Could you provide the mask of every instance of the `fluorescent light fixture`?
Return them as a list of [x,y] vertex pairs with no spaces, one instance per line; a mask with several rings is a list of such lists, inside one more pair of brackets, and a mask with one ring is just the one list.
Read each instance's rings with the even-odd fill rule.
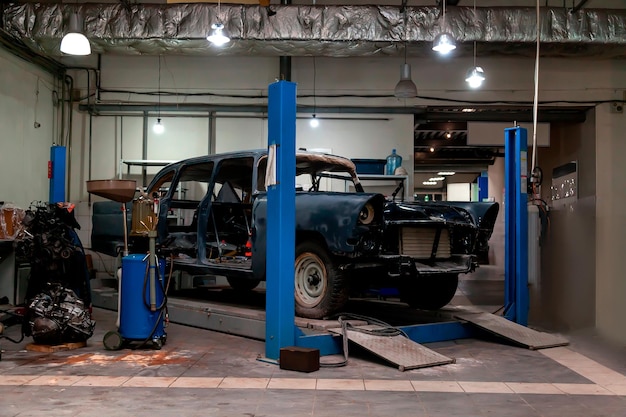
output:
[[446,32],[438,34],[434,40],[432,49],[442,55],[446,55],[456,48],[456,44],[454,39],[452,35]]
[[479,66],[475,66],[468,71],[467,76],[465,80],[471,88],[477,88],[481,86],[483,82],[486,78],[485,77],[484,70]]
[[395,87],[394,92],[394,96],[400,98],[409,98],[417,96],[417,88],[415,84],[411,78],[411,65],[405,62],[401,67],[401,76],[400,80]]
[[441,176],[437,176],[439,177],[432,177],[427,181],[441,181],[445,179],[445,177]]
[[61,42],[60,48],[61,52],[70,55],[84,56],[91,54],[91,49],[89,41],[86,36],[82,32],[82,26],[83,22],[77,12],[71,12],[69,19],[69,26],[68,33],[66,33]]
[[421,184],[426,185],[437,185],[437,182],[433,181],[423,181],[423,183]]
[[153,132],[156,134],[163,134],[165,129],[164,125],[161,122],[161,118],[158,118],[156,123],[153,126]]
[[448,176],[455,175],[455,172],[451,171],[442,171],[437,173],[438,176]]
[[311,119],[310,120],[310,126],[314,128],[318,127],[319,125],[319,120],[316,116],[316,114],[313,114]]
[[222,46],[230,41],[230,36],[229,38],[227,34],[222,23],[215,23],[211,25],[212,31],[210,35],[206,37],[208,41],[217,46]]

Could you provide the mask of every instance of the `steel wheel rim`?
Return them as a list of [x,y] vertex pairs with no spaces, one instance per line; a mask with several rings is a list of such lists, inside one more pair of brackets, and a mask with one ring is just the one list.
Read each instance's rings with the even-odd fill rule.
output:
[[319,257],[311,253],[304,253],[297,258],[295,268],[295,284],[296,298],[300,304],[309,307],[314,307],[320,303],[326,290],[327,281],[325,268]]

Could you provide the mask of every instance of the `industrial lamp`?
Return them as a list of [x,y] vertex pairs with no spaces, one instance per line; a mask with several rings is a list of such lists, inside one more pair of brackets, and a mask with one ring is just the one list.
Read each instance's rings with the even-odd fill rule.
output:
[[483,68],[479,66],[475,66],[468,71],[467,76],[465,80],[471,88],[477,88],[481,86],[483,82],[486,79]]
[[158,93],[157,91],[158,97],[158,112],[157,121],[153,126],[153,131],[154,133],[159,135],[164,133],[165,128],[163,124],[161,123],[160,110],[160,101],[161,93],[160,89],[161,71],[161,55],[159,55],[158,58],[159,59],[158,64]]
[[89,41],[86,36],[82,32],[82,28],[83,22],[77,11],[73,11],[70,15],[69,20],[69,26],[68,33],[65,34],[61,42],[60,48],[61,52],[71,55],[76,55],[83,56],[91,54],[91,49]]
[[217,14],[218,18],[218,22],[212,24],[211,26],[212,32],[207,36],[207,40],[213,44],[217,46],[222,46],[227,43],[230,42],[230,38],[227,33],[224,27],[224,24],[219,21],[220,17],[221,5],[221,1],[218,0],[218,10]]
[[[470,88],[479,88],[482,84],[485,79],[485,75],[484,71],[482,67],[476,65],[477,45],[476,40],[473,43],[473,67],[468,70],[465,80],[468,84]],[[476,22],[476,0],[474,0],[474,10],[473,8],[474,15],[474,19]]]
[[404,62],[401,67],[401,74],[400,81],[396,85],[394,91],[394,96],[400,98],[409,98],[417,96],[417,88],[415,84],[411,78],[411,66],[406,62],[407,52],[407,47],[405,43],[404,58]]
[[453,50],[456,49],[456,43],[454,37],[449,33],[445,31],[446,25],[446,4],[447,0],[442,0],[443,5],[442,12],[442,27],[445,29],[438,35],[434,38],[432,49],[442,55],[446,55]]
[[211,25],[212,31],[210,35],[206,37],[210,42],[217,46],[222,46],[230,41],[230,37],[227,36],[226,32],[222,23],[215,23]]
[[313,113],[309,123],[312,128],[317,128],[319,125],[319,120],[316,116],[316,60],[314,56],[313,58]]

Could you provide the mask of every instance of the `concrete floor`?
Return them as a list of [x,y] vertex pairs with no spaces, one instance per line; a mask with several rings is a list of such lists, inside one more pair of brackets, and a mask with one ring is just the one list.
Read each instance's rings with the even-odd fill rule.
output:
[[[173,324],[168,327],[168,342],[161,351],[125,349],[113,352],[104,350],[101,341],[106,332],[114,329],[116,313],[95,308],[96,332],[85,348],[57,353],[40,353],[23,350],[28,340],[16,345],[0,338],[0,347],[4,350],[0,366],[0,416],[177,416],[395,416],[569,416],[626,416],[626,347],[610,345],[588,330],[567,334],[571,346],[533,351],[502,343],[494,339],[467,339],[427,344],[431,349],[457,360],[454,364],[401,372],[365,351],[351,347],[348,366],[340,368],[324,368],[309,374],[283,370],[277,366],[257,359],[264,354],[264,342]],[[460,305],[501,301],[501,278],[492,274],[470,276],[462,282],[454,302]],[[9,336],[18,337],[19,325],[6,329]],[[324,357],[322,361],[334,361],[336,357]]]

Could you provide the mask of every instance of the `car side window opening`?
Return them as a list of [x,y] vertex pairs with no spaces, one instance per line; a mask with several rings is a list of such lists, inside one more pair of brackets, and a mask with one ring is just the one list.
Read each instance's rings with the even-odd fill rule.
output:
[[254,158],[249,157],[225,160],[218,165],[211,197],[211,205],[206,233],[207,257],[212,258],[225,256],[238,255],[243,251],[250,235],[252,185]]

